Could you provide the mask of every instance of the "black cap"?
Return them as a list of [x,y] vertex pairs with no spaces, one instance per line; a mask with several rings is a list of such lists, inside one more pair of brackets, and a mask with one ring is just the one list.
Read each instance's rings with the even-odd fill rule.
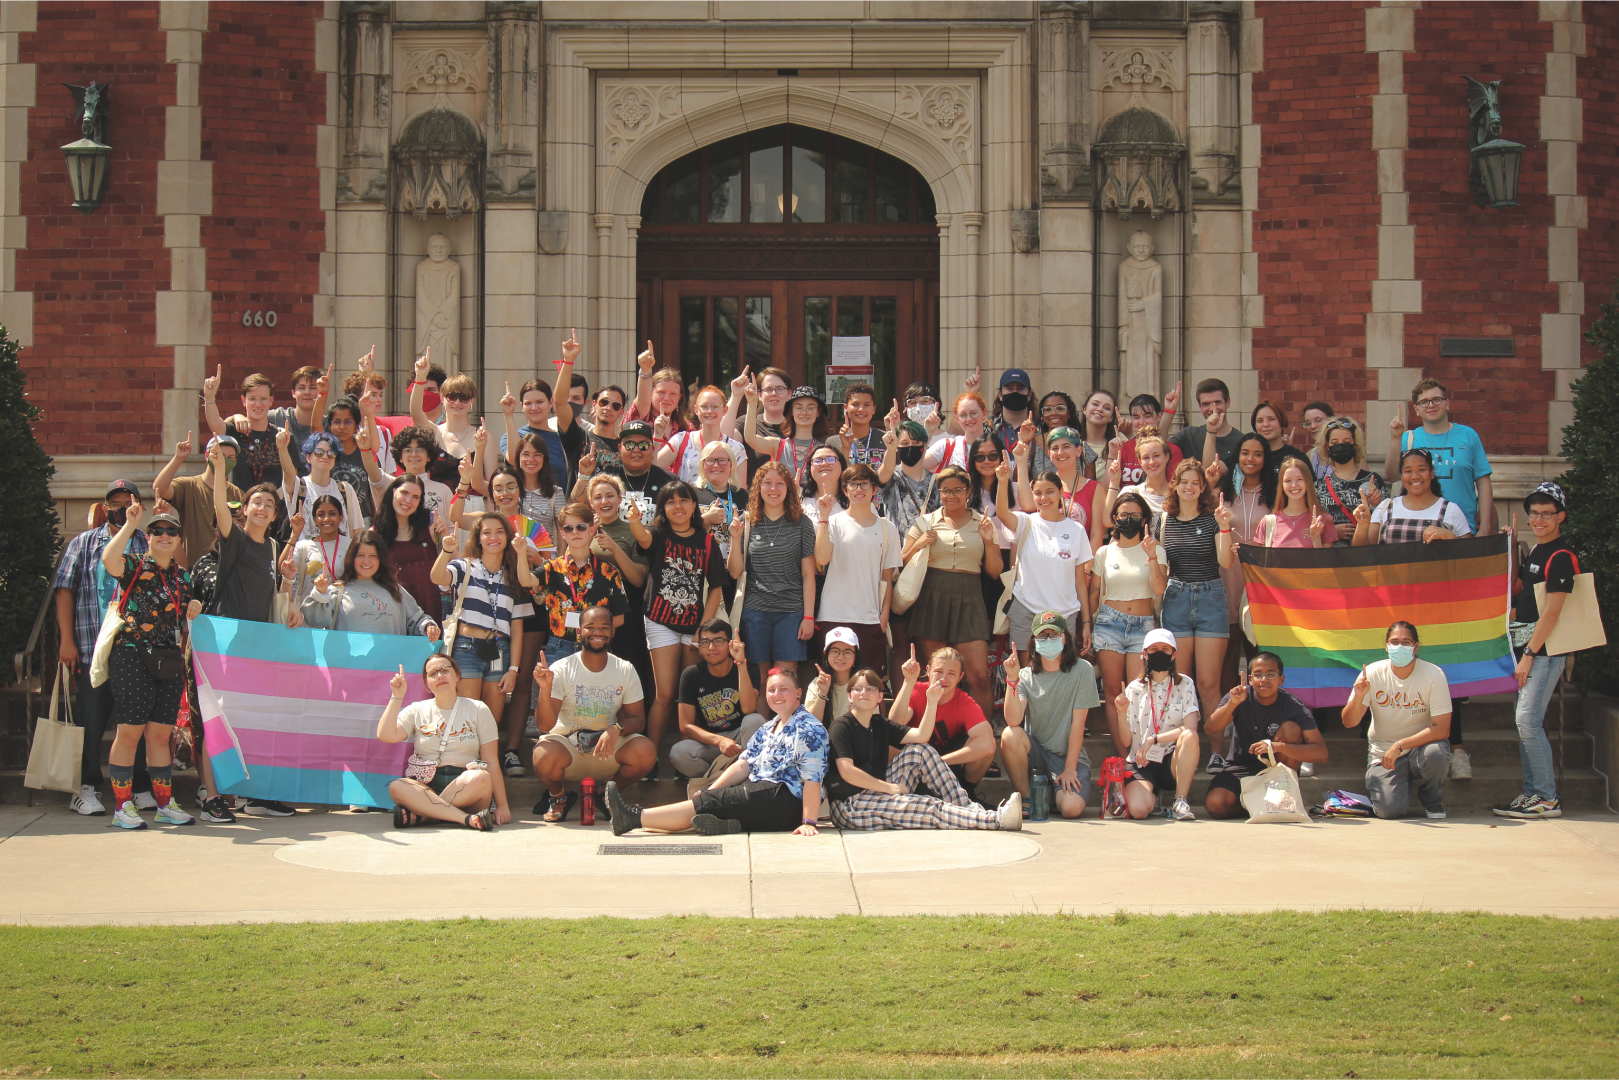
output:
[[642,420],[634,420],[623,424],[620,429],[620,440],[633,435],[643,435],[650,436],[654,433],[652,425]]
[[114,494],[120,492],[128,493],[136,500],[140,500],[140,489],[132,482],[125,479],[116,479],[109,486],[105,496],[109,498]]

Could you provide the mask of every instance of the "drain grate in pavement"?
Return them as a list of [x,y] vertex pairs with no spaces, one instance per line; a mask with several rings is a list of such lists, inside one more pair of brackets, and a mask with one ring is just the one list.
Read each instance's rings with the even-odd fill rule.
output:
[[644,855],[667,856],[720,855],[724,852],[722,844],[639,844],[626,843],[622,844],[603,844],[599,846],[598,855]]

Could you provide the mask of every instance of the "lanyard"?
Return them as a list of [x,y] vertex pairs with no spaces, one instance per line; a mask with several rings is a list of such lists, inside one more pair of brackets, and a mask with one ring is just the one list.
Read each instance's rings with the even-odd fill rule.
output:
[[176,569],[174,589],[170,587],[161,568],[160,569],[153,560],[153,568],[162,589],[164,596],[175,609],[176,619],[174,630],[174,636],[176,644],[180,644],[181,636],[181,614],[176,594],[178,583],[178,569]]
[[1167,713],[1168,705],[1173,689],[1172,680],[1165,680],[1166,688],[1165,701],[1161,711],[1157,706],[1152,681],[1149,677],[1148,684],[1148,704],[1153,726],[1152,737],[1155,741],[1160,731],[1162,719]]
[[328,558],[326,554],[325,543],[317,538],[317,542],[323,562],[327,568],[328,576],[334,581],[338,576],[334,566],[337,555],[337,549],[341,541],[340,537],[333,541],[333,554]]

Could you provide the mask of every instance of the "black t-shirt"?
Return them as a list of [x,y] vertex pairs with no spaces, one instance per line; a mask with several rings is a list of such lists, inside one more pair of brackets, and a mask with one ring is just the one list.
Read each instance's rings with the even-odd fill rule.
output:
[[[1573,592],[1576,567],[1575,553],[1560,536],[1557,540],[1537,545],[1528,554],[1518,570],[1521,589],[1516,598],[1514,618],[1517,622],[1536,623],[1540,616],[1533,586],[1544,582],[1548,595],[1555,592],[1568,593]],[[1553,558],[1556,552],[1568,553]]]
[[700,528],[690,537],[681,537],[666,529],[652,530],[652,545],[644,550],[648,553],[650,568],[644,610],[647,618],[682,633],[693,633],[701,623],[710,588],[721,586],[724,578],[729,576],[717,545],[707,531]]
[[577,463],[587,453],[588,445],[593,444],[595,448],[595,469],[597,473],[621,470],[619,451],[619,440],[585,432],[576,419],[567,430],[558,433],[569,464],[570,477],[577,477]]
[[[1277,700],[1269,706],[1261,705],[1254,691],[1250,687],[1250,696],[1236,708],[1232,719],[1236,737],[1236,749],[1229,763],[1246,770],[1251,774],[1268,767],[1262,759],[1250,753],[1249,748],[1256,742],[1273,738],[1284,722],[1293,721],[1303,731],[1316,730],[1318,726],[1310,710],[1284,688],[1279,690]],[[1229,693],[1221,699],[1220,707],[1224,707],[1229,701]]]
[[728,674],[721,676],[712,675],[707,664],[701,662],[685,669],[681,675],[678,691],[678,704],[695,708],[697,723],[710,733],[729,734],[739,730],[744,716],[741,704],[738,670],[734,662]]
[[[1207,435],[1207,424],[1183,428],[1169,440],[1182,451],[1183,456],[1201,460]],[[1235,473],[1239,450],[1245,434],[1233,426],[1227,433],[1216,437],[1216,453],[1224,465],[1228,475]]]
[[254,542],[243,528],[233,527],[218,545],[219,557],[213,614],[223,617],[246,621],[269,622],[273,620],[273,604],[278,582],[276,562],[280,547],[268,534],[263,541]]
[[[665,470],[653,465],[645,473],[630,475],[619,465],[604,471],[620,478],[625,486],[625,503],[621,504],[621,516],[626,515],[629,501],[633,501],[640,506],[644,522],[649,529],[654,518],[656,497],[663,486],[677,479]],[[604,470],[598,469],[598,474]]]
[[832,801],[846,800],[866,790],[855,786],[843,778],[837,763],[838,758],[850,758],[854,765],[878,780],[885,780],[889,761],[889,749],[900,747],[912,728],[893,723],[880,714],[873,714],[869,728],[863,725],[851,714],[846,714],[832,721],[827,730],[831,751],[826,774],[826,791]]
[[1267,447],[1261,475],[1265,490],[1271,494],[1272,505],[1280,505],[1283,501],[1277,493],[1277,484],[1281,463],[1289,457],[1297,458],[1305,464],[1307,483],[1313,486],[1315,478],[1314,470],[1306,456],[1296,448],[1285,443],[1280,449],[1271,449]]
[[[276,443],[276,437],[280,429],[271,423],[263,432],[226,424],[226,432],[236,440],[239,446],[236,464],[231,474],[231,481],[244,492],[258,483],[270,483],[280,488],[283,484],[283,472]],[[299,447],[289,443],[288,451],[294,467],[301,476],[306,470]]]
[[364,520],[368,525],[373,521],[375,512],[371,484],[364,462],[363,455],[369,451],[357,449],[351,453],[339,453],[336,464],[332,471],[332,476],[337,479],[347,481],[356,493]]

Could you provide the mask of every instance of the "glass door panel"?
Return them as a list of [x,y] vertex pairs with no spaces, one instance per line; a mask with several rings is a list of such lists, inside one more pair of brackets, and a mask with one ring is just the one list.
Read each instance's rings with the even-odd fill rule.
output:
[[669,281],[664,283],[662,352],[678,354],[685,386],[714,384],[728,391],[729,384],[745,364],[756,372],[766,366],[781,366],[784,336],[774,322],[782,308],[778,300],[781,282],[750,282]]

